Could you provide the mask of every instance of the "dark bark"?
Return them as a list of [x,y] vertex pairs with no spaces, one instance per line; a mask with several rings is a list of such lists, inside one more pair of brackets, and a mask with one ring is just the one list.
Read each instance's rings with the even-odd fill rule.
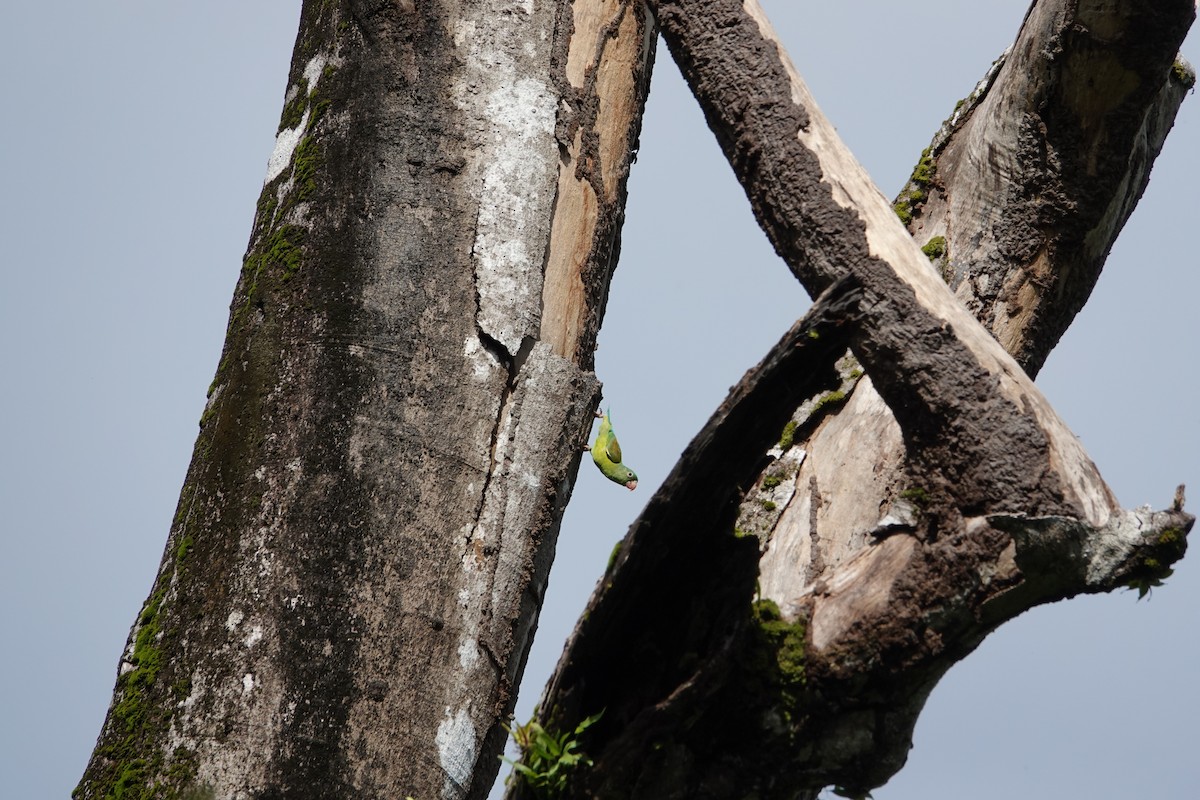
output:
[[[1178,507],[1162,512],[1122,512],[1086,457],[1027,378],[929,278],[935,277],[911,242],[902,245],[852,160],[839,153],[836,140],[754,10],[737,1],[655,3],[662,30],[770,240],[800,280],[814,293],[847,274],[860,284],[862,300],[850,344],[899,424],[906,457],[875,534],[847,556],[797,580],[794,593],[751,604],[747,559],[732,559],[726,545],[703,548],[666,524],[653,530],[665,553],[641,543],[644,521],[635,522],[616,573],[592,598],[541,704],[550,726],[568,730],[583,716],[616,708],[582,742],[597,764],[576,778],[574,797],[812,797],[830,783],[856,795],[882,783],[904,764],[917,715],[936,680],[1002,622],[1038,603],[1157,580],[1183,553],[1193,518]],[[1165,2],[1128,30],[1148,37],[1157,65],[1138,75],[1137,99],[1104,121],[1141,135],[1107,138],[1103,181],[1071,174],[1089,163],[1064,163],[1055,181],[1075,193],[1107,192],[1076,204],[1081,216],[1056,246],[1100,229],[1110,244],[1135,201],[1180,95],[1167,69],[1194,10]],[[621,569],[634,569],[643,547],[658,564],[686,558],[692,575],[729,567],[728,608],[710,610],[703,620],[720,620],[719,634],[691,637],[695,615],[672,618],[685,632],[650,638],[656,647],[629,651],[655,623],[634,618],[633,610],[656,617],[660,591],[620,580]],[[1018,356],[1038,365],[1086,296],[1108,249],[1089,255],[1090,275],[1068,275],[1074,264],[1063,263],[1063,290],[1043,293]],[[710,584],[680,580],[670,609],[685,610],[712,597]],[[693,502],[669,484],[650,506],[661,510]],[[717,521],[730,543],[739,541],[731,516]],[[1075,211],[1069,198],[1054,213],[1065,216]],[[1033,224],[1027,219],[1008,230],[1001,239]],[[864,533],[822,530],[837,537]],[[1170,24],[1157,16],[1170,6]],[[971,222],[956,220],[965,236]],[[1152,128],[1158,144],[1143,139]]]
[[[278,137],[231,310],[226,343],[155,586],[131,633],[107,720],[75,796],[141,798],[210,793],[222,797],[484,797],[490,789],[544,590],[558,529],[600,389],[591,368],[593,343],[603,313],[648,71],[645,16],[632,4],[607,10],[619,23],[604,37],[575,23],[570,5],[556,2],[522,15],[490,2],[348,2],[305,2]],[[607,54],[623,65],[603,87],[569,74],[568,56],[577,50],[589,63]],[[556,117],[595,102],[602,88],[623,110],[602,119],[577,114],[558,128],[578,134],[575,150],[556,138]],[[591,191],[589,203],[567,208],[566,196]]]
[[1196,79],[1177,60],[1177,52],[1195,16],[1195,4],[1185,0],[1131,0],[1098,6],[1063,2],[1039,2],[1032,7],[1013,47],[997,61],[990,76],[951,116],[931,144],[897,203],[920,245],[943,236],[938,264],[959,297],[1030,375],[1034,375],[1092,291],[1112,245],[1148,184],[1150,170],[1172,125],[1177,109]]
[[[518,13],[502,2],[308,2],[304,6],[277,147],[231,311],[228,337],[157,581],[131,633],[108,718],[76,796],[483,796],[489,788],[526,654],[598,384],[588,370],[615,257],[624,192],[649,66],[648,25],[640,3],[582,1]],[[604,711],[584,742],[597,764],[576,776],[574,794],[613,797],[812,796],[830,782],[860,793],[902,766],[917,713],[936,679],[1004,620],[1039,602],[1157,580],[1182,554],[1193,519],[1178,507],[1160,513],[1120,511],[1081,450],[1019,368],[950,295],[807,98],[751,1],[658,2],[669,43],[776,249],[811,293],[828,292],[716,412],[626,540],[574,637],[542,706],[553,729]],[[1002,273],[1006,288],[978,302],[1035,294],[1010,350],[1036,368],[1089,291],[1104,255],[1140,192],[1180,91],[1161,71],[1195,11],[1164,1],[1141,17],[1114,5],[1124,24],[1099,32],[1100,14],[1062,28],[1047,60],[1030,50],[1009,59],[1044,77],[1012,145],[1030,169],[1009,201],[1012,225],[995,230],[1004,272],[957,255],[971,233],[949,214],[954,280]],[[786,594],[754,596],[763,540],[736,526],[784,424],[804,398],[846,383],[832,365],[849,344],[899,423],[907,458],[872,537],[843,559],[828,558]],[[975,179],[954,170],[953,135],[938,160],[940,197]],[[833,407],[810,404],[796,438],[822,425]],[[1078,242],[1092,248],[1085,264],[1065,254]],[[926,197],[914,217],[931,219],[935,201]],[[1135,86],[1110,104],[1112,81]],[[1055,196],[1044,209],[1030,201],[1038,191]],[[999,309],[973,309],[995,323]]]
[[[639,769],[647,736],[676,740],[681,735],[679,714],[697,714],[721,683],[713,678],[728,671],[733,646],[742,634],[757,574],[758,540],[752,535],[731,535],[741,498],[760,470],[760,454],[777,441],[798,400],[839,383],[834,363],[842,354],[857,318],[861,293],[850,278],[830,288],[757,367],[746,374],[687,449],[614,555],[600,587],[584,614],[590,624],[579,628],[547,694],[554,699],[549,727],[560,730],[563,719],[579,719],[604,711],[594,733],[614,741],[596,772],[609,775]],[[621,641],[616,648],[611,636],[618,631]]]

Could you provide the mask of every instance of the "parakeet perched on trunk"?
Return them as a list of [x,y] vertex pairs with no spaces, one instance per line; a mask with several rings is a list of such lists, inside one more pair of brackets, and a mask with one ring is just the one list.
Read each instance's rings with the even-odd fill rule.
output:
[[622,463],[622,455],[619,443],[613,430],[608,412],[602,415],[602,421],[595,442],[590,448],[592,456],[597,466],[604,475],[611,480],[622,485],[631,490],[635,489],[637,485],[637,474]]

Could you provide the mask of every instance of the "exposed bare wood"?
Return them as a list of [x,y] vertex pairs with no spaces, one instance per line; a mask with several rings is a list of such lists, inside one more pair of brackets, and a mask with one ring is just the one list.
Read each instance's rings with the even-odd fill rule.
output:
[[[543,700],[552,720],[564,725],[606,706],[619,722],[597,728],[587,743],[598,767],[578,780],[580,796],[657,797],[667,788],[689,797],[812,796],[827,783],[859,792],[880,784],[903,764],[919,709],[938,678],[1001,622],[1040,602],[1154,580],[1181,554],[1193,520],[1178,507],[1165,512],[1122,511],[1081,448],[1016,362],[958,301],[817,109],[754,0],[665,0],[654,4],[663,32],[776,250],[811,292],[847,274],[860,284],[863,298],[850,333],[853,351],[867,370],[840,413],[816,421],[824,436],[804,438],[806,452],[792,457],[796,477],[763,559],[760,591],[782,610],[782,620],[765,606],[712,612],[715,623],[636,647],[649,623],[630,621],[633,609],[660,611],[654,595],[620,578],[641,557],[637,523],[610,583],[598,590]],[[1120,214],[1104,203],[1081,226],[1113,237],[1133,202],[1157,147],[1179,92],[1162,89],[1170,77],[1152,67],[1138,81],[1141,134],[1098,144],[1121,175],[1105,184]],[[1163,2],[1147,13],[1151,19],[1113,25],[1169,63],[1194,11]],[[1070,304],[1051,292],[1022,324],[1071,317]],[[708,581],[676,581],[681,607],[713,593]],[[729,567],[731,584],[744,585],[744,563],[717,545],[710,558]],[[588,666],[595,652],[621,649],[622,664],[603,673]],[[692,540],[685,555],[692,577],[707,570]],[[874,420],[861,448],[847,435],[863,420]],[[1103,9],[1089,5],[1080,10],[1096,28],[1104,28]],[[769,496],[763,479],[748,494],[746,504]],[[757,663],[766,636],[775,668]],[[668,543],[679,540],[668,525],[654,532]],[[1061,6],[1044,2],[1031,19]],[[770,639],[790,624],[790,639]],[[988,179],[1001,185],[1012,176],[1000,173]],[[654,503],[673,504],[669,489]],[[732,588],[725,599],[747,604]],[[1049,100],[1071,106],[1072,95]],[[1028,340],[1044,340],[1046,325]],[[633,651],[621,646],[632,632]],[[1170,26],[1157,16],[1174,12]]]
[[[1190,3],[1106,4],[1102,9],[1042,0],[1026,18],[1014,46],[992,68],[939,131],[895,204],[922,245],[939,236],[946,240],[932,260],[966,304],[1032,375],[1090,292],[1110,247],[1144,189],[1151,167],[1193,76],[1174,53],[1193,15]],[[797,573],[780,555],[802,549],[827,567],[834,567],[862,548],[876,506],[893,504],[903,485],[904,455],[897,426],[868,378],[856,386],[843,411],[796,446],[808,452],[796,479],[802,482],[820,474],[823,491],[819,516],[811,522],[807,507],[783,507],[763,564],[763,583],[779,596],[801,590]],[[1059,107],[1059,98],[1079,94],[1070,84],[1090,80],[1065,64],[1118,56],[1142,77],[1140,86],[1098,117],[1083,122]],[[1012,314],[1011,295],[996,290],[1004,282],[1039,288],[1036,303],[1025,306],[1028,313]],[[1095,160],[1079,160],[1075,149],[1086,130],[1106,140]],[[1029,186],[1053,186],[1054,190],[1030,195]],[[1091,34],[1089,25],[1109,32],[1108,38]],[[855,491],[837,491],[835,479]],[[820,528],[819,544],[811,534]]]
[[[500,2],[374,3],[305,2],[280,129],[232,310],[226,344],[156,584],[130,635],[108,718],[76,796],[362,797],[483,798],[490,789],[554,551],[555,539],[599,392],[591,353],[604,308],[649,69],[648,21],[641,4],[595,2],[530,4],[518,12]],[[585,21],[617,19],[612,31]]]
[[1013,45],[939,131],[898,202],[919,244],[944,236],[944,255],[937,258],[957,295],[1029,373],[1034,376],[1091,291],[1113,243],[1147,185],[1150,172],[1183,99],[1196,77],[1176,53],[1194,17],[1194,4],[1183,0],[1074,3],[1041,1],[1033,5]]

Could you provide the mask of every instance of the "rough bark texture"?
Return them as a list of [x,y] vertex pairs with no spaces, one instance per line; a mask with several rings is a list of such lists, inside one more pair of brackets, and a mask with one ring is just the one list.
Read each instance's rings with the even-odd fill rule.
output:
[[224,798],[343,797],[483,797],[488,792],[540,605],[559,525],[600,388],[591,372],[593,347],[615,259],[628,169],[635,146],[652,51],[644,9],[627,2],[397,2],[305,2],[279,131],[233,304],[225,347],[155,586],[130,635],[108,717],[75,797],[167,797],[198,792]]
[[[705,551],[730,573],[720,635],[657,637],[655,648],[629,649],[652,624],[631,619],[658,613],[656,589],[621,577],[643,558],[704,562],[696,536],[657,526],[655,539],[679,544],[673,555],[644,542],[637,522],[616,566],[582,618],[543,701],[548,726],[565,729],[605,707],[620,723],[598,722],[582,744],[596,762],[573,786],[576,797],[811,797],[830,783],[856,794],[881,784],[904,764],[918,711],[937,679],[1003,621],[1040,602],[1158,580],[1182,554],[1193,519],[1177,504],[1165,512],[1122,511],[1077,443],[1016,364],[952,296],[894,216],[945,225],[956,286],[983,275],[1010,284],[971,308],[1025,365],[1036,370],[1089,292],[1109,247],[1136,201],[1190,77],[1172,61],[1194,13],[1193,3],[1111,4],[1040,2],[1030,11],[1010,60],[964,108],[992,107],[971,126],[957,116],[933,148],[937,161],[925,156],[893,211],[838,141],[781,50],[756,3],[722,0],[655,3],[662,30],[772,243],[807,288],[815,293],[847,274],[862,288],[849,339],[869,378],[848,367],[844,386],[803,404],[733,522],[714,517],[707,538],[745,542],[749,532],[766,542],[758,572],[760,600],[750,604],[748,566],[717,544]],[[623,683],[589,664],[605,649],[621,652]],[[972,219],[970,203],[1006,203],[1024,213]],[[700,579],[676,581],[679,591],[707,599],[713,587]],[[651,508],[690,502],[668,484]],[[983,191],[992,199],[955,201]],[[1049,202],[1034,202],[1051,185]]]
[[896,204],[920,245],[940,236],[945,241],[931,249],[958,297],[1032,376],[1038,373],[1047,356],[1089,296],[1112,245],[1146,187],[1151,168],[1195,75],[1175,55],[1194,17],[1194,2],[1128,0],[1102,3],[1039,2],[1032,6],[1015,42],[940,130]]
[[[1103,157],[1104,170],[1091,172],[1069,157],[1018,159],[1018,148],[1047,154],[1064,148],[1050,139],[1070,118],[1054,105],[1071,92],[1059,88],[1063,38],[1086,44],[1090,42],[1069,4],[1040,2],[1027,17],[1012,51],[1026,54],[1024,69],[1041,79],[1033,81],[1004,55],[940,129],[894,206],[944,278],[1029,374],[1034,373],[1093,285],[1110,246],[1132,210],[1188,87],[1194,80],[1186,66],[1174,63],[1174,49],[1192,17],[1189,3],[1138,4],[1141,11],[1176,37],[1164,42],[1160,28],[1131,20],[1128,6],[1109,5],[1115,20],[1104,28],[1129,27],[1149,44],[1128,33],[1121,41],[1141,54],[1134,65],[1154,61],[1160,68],[1145,88],[1129,94],[1142,102],[1140,109],[1126,105],[1089,123],[1091,128],[1104,129],[1110,144]],[[818,482],[822,490],[814,501],[799,496],[759,526],[770,531],[771,547],[764,556],[762,582],[769,597],[800,593],[827,569],[844,562],[871,540],[866,534],[880,517],[879,507],[894,504],[903,486],[904,451],[896,420],[867,379],[845,394],[845,409],[796,445],[807,454],[798,471],[798,483]],[[986,303],[971,299],[970,293],[996,285],[999,280],[1045,289],[1044,293],[1025,291],[1032,304],[1028,313],[1010,315],[1012,294],[991,292]],[[1007,213],[1008,204],[1030,204],[1024,182],[1058,187],[1038,201],[1046,211],[1066,220],[1050,226],[1031,214]],[[798,561],[809,565],[807,580],[800,577],[793,565]],[[1059,119],[1056,127],[1047,126],[1042,116]],[[1036,84],[1038,97],[1025,97]],[[1023,247],[1026,242],[1043,243],[1032,249]],[[1075,288],[1058,292],[1052,285]]]

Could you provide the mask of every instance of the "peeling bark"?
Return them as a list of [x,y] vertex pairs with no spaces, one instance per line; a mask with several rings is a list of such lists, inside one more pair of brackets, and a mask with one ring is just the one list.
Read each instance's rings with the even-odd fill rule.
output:
[[[129,636],[109,714],[76,796],[294,796],[483,797],[491,785],[586,428],[600,393],[590,359],[617,253],[623,199],[653,52],[644,5],[628,0],[527,3],[306,2],[277,141],[231,312],[228,336],[157,580]],[[944,130],[898,205],[941,263],[935,269],[824,119],[752,0],[665,0],[654,4],[671,47],[776,250],[819,301],[718,409],[624,542],[574,635],[543,702],[547,727],[564,729],[603,710],[584,743],[596,766],[575,776],[574,797],[813,797],[828,783],[860,794],[902,767],[916,718],[937,679],[1003,621],[1040,602],[1158,580],[1183,553],[1193,519],[1181,509],[1123,511],[1030,377],[1084,300],[1149,171],[1186,83],[1165,68],[1195,12],[1192,3],[1036,3],[1015,48]]]
[[1089,296],[1111,247],[1147,185],[1150,171],[1193,78],[1175,55],[1194,17],[1195,4],[1179,0],[1150,2],[1109,3],[1040,2],[1033,5],[1013,45],[937,133],[925,158],[923,179],[909,183],[900,199],[912,208],[911,230],[920,245],[942,235],[946,253],[940,260],[956,294],[1031,376],[1037,374],[1050,351]]
[[[751,604],[748,566],[715,545],[710,559],[729,568],[729,580],[719,634],[664,636],[630,610],[656,613],[655,590],[621,578],[621,570],[653,556],[633,525],[616,572],[596,592],[542,700],[549,725],[563,728],[603,708],[606,716],[583,743],[597,766],[577,779],[575,797],[813,797],[827,784],[860,794],[885,781],[904,764],[917,716],[936,680],[1001,623],[1037,603],[1158,580],[1181,555],[1193,521],[1178,502],[1170,511],[1122,511],[1087,457],[1020,367],[1035,370],[1083,303],[1121,226],[1136,203],[1184,91],[1174,54],[1194,15],[1194,4],[1034,4],[1015,48],[944,128],[893,211],[824,120],[753,0],[664,0],[654,5],[665,37],[776,251],[811,293],[851,275],[863,293],[849,332],[852,350],[868,373],[798,404],[790,445],[764,452],[768,464],[747,492],[735,523],[715,518],[705,533],[717,543],[762,520],[763,503],[771,505],[758,572],[759,600]],[[688,554],[691,573],[674,580],[690,598],[712,596],[704,555]],[[942,235],[935,269],[895,218],[898,211],[926,242]],[[589,665],[605,649],[622,651],[621,680]],[[981,300],[967,293],[999,276],[1011,287]],[[687,503],[666,485],[651,507]],[[979,320],[952,298],[942,278],[951,280]],[[812,411],[836,397],[837,409],[815,418]],[[1008,313],[1026,285],[1023,313]],[[677,543],[673,530],[658,527],[655,536]]]
[[[520,9],[496,2],[384,2],[304,3],[280,128],[231,311],[226,343],[155,586],[131,633],[107,720],[75,797],[160,797],[199,792],[221,797],[485,797],[491,785],[554,551],[555,538],[600,390],[592,369],[592,351],[615,261],[625,190],[649,73],[649,26],[640,4],[533,2]],[[620,23],[602,34],[586,20],[607,15]],[[566,128],[583,144],[573,151],[558,140]],[[581,184],[595,192],[586,203],[573,200]],[[599,61],[614,68],[595,78]]]

